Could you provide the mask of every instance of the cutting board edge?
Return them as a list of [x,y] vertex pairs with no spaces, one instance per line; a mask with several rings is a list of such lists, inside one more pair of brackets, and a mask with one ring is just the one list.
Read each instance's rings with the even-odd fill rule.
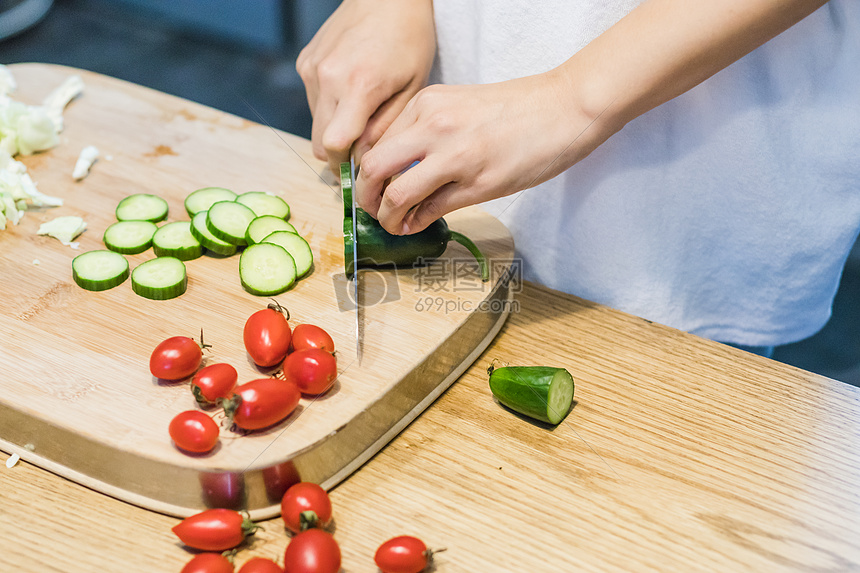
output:
[[[458,336],[470,337],[473,330],[488,325],[466,355],[455,360],[450,366],[441,365],[447,372],[434,387],[417,401],[397,411],[405,412],[394,422],[377,420],[379,411],[390,410],[391,402],[403,401],[403,396],[391,396],[398,391],[406,391],[410,381],[424,377],[424,373],[418,374],[414,371],[396,385],[392,392],[373,403],[357,417],[366,416],[365,425],[360,428],[354,423],[345,426],[314,446],[278,464],[287,467],[304,481],[316,481],[328,489],[333,488],[368,461],[416,418],[462,375],[486,349],[504,325],[510,312],[513,293],[509,281],[500,281],[487,300],[498,301],[497,308],[501,311],[473,314],[442,346],[463,348]],[[213,484],[223,483],[225,495],[219,498],[216,490],[214,499],[220,499],[222,503],[205,502],[205,487],[202,483],[193,494],[200,494],[201,504],[193,505],[174,503],[122,487],[64,463],[43,455],[0,437],[0,450],[19,455],[21,459],[81,485],[122,501],[166,515],[184,518],[210,507],[228,507],[247,510],[254,520],[274,518],[280,513],[279,499],[283,492],[277,489],[273,495],[265,474],[276,467],[250,468],[240,474],[214,471],[208,472],[184,468],[171,468],[177,471],[194,473],[199,480],[206,476],[213,477]],[[354,433],[370,427],[372,431],[380,426],[386,428],[371,437],[369,444],[349,453],[350,461],[333,470],[325,466],[337,451],[346,444],[355,444]],[[269,503],[247,504],[249,498],[258,502],[266,498]],[[99,459],[105,458],[111,452],[103,452]],[[163,491],[170,491],[178,488],[167,486]],[[276,484],[284,489],[290,484]],[[232,494],[233,504],[226,494]]]

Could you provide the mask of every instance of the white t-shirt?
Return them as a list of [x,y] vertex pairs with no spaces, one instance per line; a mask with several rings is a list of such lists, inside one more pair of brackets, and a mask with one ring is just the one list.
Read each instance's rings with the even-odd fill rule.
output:
[[[747,345],[778,345],[811,336],[827,322],[845,260],[860,230],[860,1],[832,0],[808,18],[687,93],[634,120],[580,163],[544,185],[483,205],[511,229],[528,279],[655,321],[713,339]],[[635,0],[433,0],[439,44],[434,79],[448,84],[489,83],[543,72],[563,62],[640,3]]]

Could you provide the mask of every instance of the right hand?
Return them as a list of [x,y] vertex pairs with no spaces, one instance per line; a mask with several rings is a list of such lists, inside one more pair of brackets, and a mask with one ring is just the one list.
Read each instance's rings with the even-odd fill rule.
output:
[[298,56],[296,67],[305,85],[310,110],[313,117],[312,134],[313,153],[319,160],[327,160],[334,174],[339,174],[339,163],[349,160],[350,149],[354,147],[356,162],[360,163],[361,155],[376,143],[414,94],[426,85],[435,53],[435,30],[431,0],[344,0]]

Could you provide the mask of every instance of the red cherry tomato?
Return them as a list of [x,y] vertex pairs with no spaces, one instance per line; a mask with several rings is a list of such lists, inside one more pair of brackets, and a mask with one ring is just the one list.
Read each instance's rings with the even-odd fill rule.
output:
[[209,509],[185,519],[171,529],[183,543],[190,547],[206,551],[223,551],[234,548],[243,542],[246,536],[255,532],[258,526],[238,512],[227,509]]
[[424,570],[432,560],[432,553],[420,539],[410,536],[400,536],[391,539],[382,544],[377,550],[374,560],[383,573],[418,573]]
[[320,485],[310,482],[301,482],[290,487],[283,496],[281,503],[282,517],[287,528],[296,534],[302,530],[302,513],[311,511],[313,515],[305,514],[306,519],[310,519],[316,523],[309,523],[307,527],[325,527],[330,523],[332,512],[332,504],[326,491]]
[[321,529],[309,529],[293,536],[285,551],[284,565],[284,573],[336,573],[340,570],[341,562],[341,553],[338,545],[331,534]]
[[283,369],[285,378],[294,382],[303,394],[317,395],[325,392],[330,388],[337,376],[337,364],[335,356],[325,350],[310,348],[311,349],[298,350],[290,354],[284,362]]
[[249,317],[244,327],[243,337],[246,350],[256,364],[262,367],[270,367],[279,364],[287,355],[291,341],[291,331],[284,308],[275,304],[256,312]]
[[176,446],[188,452],[203,453],[212,450],[218,442],[219,434],[219,429],[217,424],[211,417],[204,413],[196,410],[182,412],[174,417],[169,426],[169,433]]
[[237,573],[283,573],[283,568],[272,560],[260,557],[253,557],[243,564]]
[[228,559],[219,553],[202,553],[193,557],[182,569],[180,573],[234,573],[234,566]]
[[219,398],[226,398],[231,392],[236,385],[238,378],[238,374],[236,370],[232,365],[224,363],[218,363],[205,366],[194,375],[191,384],[191,388],[193,393],[199,402],[206,403],[213,403]]
[[224,404],[225,413],[238,427],[248,430],[256,430],[270,426],[282,420],[295,410],[300,398],[300,393],[296,384],[288,380],[282,380],[274,378],[266,378],[254,380],[236,387],[232,395]]
[[292,347],[293,351],[311,348],[318,348],[333,353],[335,349],[334,343],[331,337],[325,330],[318,326],[310,324],[300,324],[293,329],[292,336]]
[[150,359],[150,370],[153,376],[167,380],[179,380],[191,376],[198,368],[202,360],[202,346],[190,338],[183,336],[176,336],[163,341],[154,350]]

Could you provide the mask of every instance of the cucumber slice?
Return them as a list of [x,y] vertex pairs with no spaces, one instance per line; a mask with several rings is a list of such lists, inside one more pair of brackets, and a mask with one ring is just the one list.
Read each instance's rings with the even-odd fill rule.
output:
[[310,271],[313,263],[313,255],[310,247],[305,239],[295,233],[287,231],[275,231],[264,238],[260,244],[270,243],[278,245],[284,248],[294,260],[298,277],[302,277]]
[[156,256],[161,257],[167,256],[177,258],[183,261],[195,259],[201,256],[203,251],[203,245],[191,234],[191,223],[187,221],[176,221],[167,224],[158,229],[152,238],[153,249]]
[[91,291],[103,291],[114,287],[124,282],[129,277],[129,264],[124,256],[111,250],[94,250],[82,254],[75,257],[72,262],[72,272],[74,281],[82,288]]
[[107,228],[103,236],[103,241],[106,247],[112,251],[123,254],[138,254],[144,252],[152,245],[153,237],[158,229],[155,223],[148,221],[128,220],[114,223]]
[[140,220],[143,221],[159,222],[167,218],[168,210],[168,204],[163,198],[150,194],[135,194],[122,199],[117,206],[115,213],[118,221]]
[[228,243],[239,246],[243,246],[247,244],[245,237],[248,227],[256,216],[252,209],[243,204],[231,201],[221,201],[214,204],[210,207],[206,221],[207,229],[217,238]]
[[183,262],[174,257],[160,257],[140,264],[131,272],[132,287],[134,292],[143,297],[154,300],[165,300],[177,297],[185,292],[187,287],[187,279],[186,268]]
[[295,227],[290,223],[281,218],[270,215],[263,215],[256,218],[251,222],[246,233],[246,241],[249,245],[261,242],[267,236],[276,231],[287,231],[297,233]]
[[221,240],[214,236],[207,228],[208,211],[200,211],[192,219],[190,229],[192,236],[200,242],[202,246],[216,254],[224,256],[229,256],[233,254],[237,251],[237,246]]
[[282,198],[270,193],[260,192],[247,192],[240,195],[236,198],[236,202],[243,204],[252,209],[257,216],[270,215],[286,220],[290,214],[290,207]]
[[489,370],[489,383],[491,391],[500,403],[517,412],[538,420],[555,425],[561,422],[570,410],[574,392],[574,381],[569,372],[562,368],[535,366],[523,367],[519,366],[494,368],[491,366]]
[[297,277],[295,262],[291,256],[283,247],[270,243],[259,243],[250,246],[241,253],[239,264],[239,275],[243,287],[252,294],[262,296],[270,296],[280,294],[293,285]]
[[190,217],[192,217],[202,211],[207,211],[214,203],[222,201],[233,201],[238,197],[236,193],[228,189],[220,187],[205,187],[197,190],[189,194],[186,198],[184,204],[186,210]]

